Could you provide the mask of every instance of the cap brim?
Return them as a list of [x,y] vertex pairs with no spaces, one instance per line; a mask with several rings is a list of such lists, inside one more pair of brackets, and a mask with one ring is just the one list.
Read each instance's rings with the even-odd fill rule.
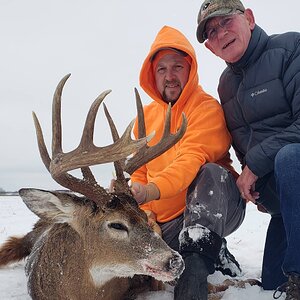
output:
[[155,57],[159,51],[164,50],[170,50],[175,52],[183,56],[187,56],[188,54],[184,51],[176,48],[170,47],[161,47],[163,48],[159,48],[156,52],[151,55],[150,59],[151,63],[155,58]]
[[227,9],[224,9],[217,11],[214,12],[207,17],[202,20],[198,26],[197,29],[196,33],[197,39],[200,42],[198,43],[202,43],[206,40],[203,37],[203,35],[207,21],[214,17],[223,16],[232,14],[235,10],[234,10],[231,8]]

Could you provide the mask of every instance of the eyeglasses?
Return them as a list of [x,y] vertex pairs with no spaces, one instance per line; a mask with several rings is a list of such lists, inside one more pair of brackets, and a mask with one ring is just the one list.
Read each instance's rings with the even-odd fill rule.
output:
[[206,29],[203,34],[203,38],[206,40],[207,39],[212,41],[215,40],[218,34],[219,30],[219,28],[226,30],[230,29],[234,23],[234,20],[237,14],[243,14],[243,12],[239,11],[235,13],[229,16],[221,18],[217,24],[213,27],[209,28]]

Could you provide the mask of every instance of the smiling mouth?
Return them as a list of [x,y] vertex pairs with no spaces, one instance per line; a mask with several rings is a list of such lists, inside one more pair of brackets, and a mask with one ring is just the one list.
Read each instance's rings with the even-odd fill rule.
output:
[[175,84],[167,84],[166,83],[165,88],[175,88],[179,86],[179,84],[177,83],[173,83]]
[[234,39],[230,41],[224,45],[222,49],[224,50],[225,49],[229,46],[235,42],[235,39]]

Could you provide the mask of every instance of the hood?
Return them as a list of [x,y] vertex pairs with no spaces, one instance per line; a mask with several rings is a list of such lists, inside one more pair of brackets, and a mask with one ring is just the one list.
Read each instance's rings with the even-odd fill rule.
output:
[[187,83],[183,90],[181,95],[177,101],[174,105],[174,107],[183,105],[198,86],[198,80],[196,55],[193,47],[184,35],[179,31],[173,28],[168,26],[164,26],[158,33],[150,49],[149,53],[144,61],[140,74],[140,85],[149,96],[155,101],[163,105],[167,105],[162,99],[161,95],[157,90],[155,86],[155,81],[152,69],[152,65],[151,60],[152,56],[159,50],[163,48],[173,48],[181,50],[187,53],[191,58],[191,66],[189,78]]

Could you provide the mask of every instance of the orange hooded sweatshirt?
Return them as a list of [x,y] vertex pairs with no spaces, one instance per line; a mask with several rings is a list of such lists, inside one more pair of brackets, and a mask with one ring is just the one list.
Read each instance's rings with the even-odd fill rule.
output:
[[[216,162],[234,172],[228,151],[231,143],[231,137],[227,130],[222,109],[219,103],[211,96],[204,92],[198,82],[196,54],[192,46],[183,34],[174,28],[164,26],[159,32],[151,47],[150,51],[143,64],[140,74],[140,85],[153,100],[149,105],[144,106],[145,122],[147,135],[155,130],[155,137],[149,142],[149,146],[155,145],[162,136],[166,113],[168,105],[163,100],[155,86],[155,81],[152,69],[151,57],[161,48],[175,48],[186,52],[191,58],[191,67],[188,81],[176,103],[172,106],[171,115],[171,132],[175,133],[182,123],[182,112],[186,115],[188,123],[187,129],[182,139],[170,149],[158,157],[149,162],[133,173],[131,178],[132,182],[138,182],[144,184],[152,182],[159,188],[161,198],[141,205],[142,209],[154,212],[158,222],[167,222],[182,214],[185,208],[185,200],[188,187],[196,176],[201,166],[208,162]],[[134,133],[137,138],[137,126],[134,126]]]

